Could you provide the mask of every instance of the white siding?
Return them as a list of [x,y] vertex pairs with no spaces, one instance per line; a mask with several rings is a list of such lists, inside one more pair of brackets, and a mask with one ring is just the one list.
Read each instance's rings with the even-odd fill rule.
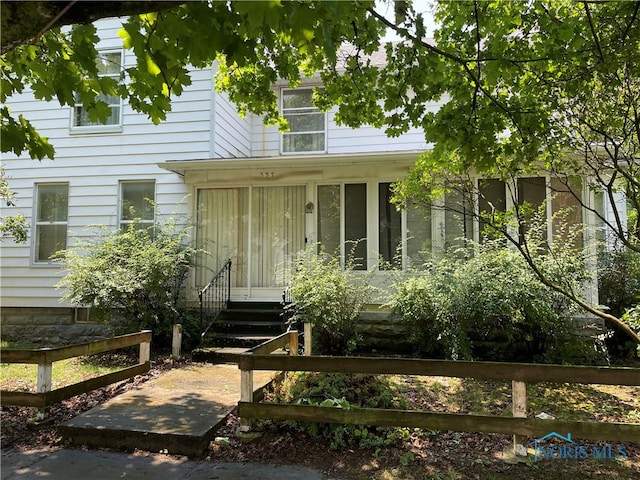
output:
[[244,119],[240,117],[234,104],[229,101],[227,93],[215,94],[215,113],[214,136],[215,140],[214,153],[215,158],[246,158],[252,156],[251,147],[252,115],[248,114]]
[[[168,113],[166,121],[156,126],[145,115],[133,111],[125,102],[123,106],[122,131],[117,133],[70,133],[72,108],[35,100],[29,91],[9,99],[8,105],[15,114],[23,113],[32,122],[41,134],[49,138],[56,150],[56,160],[33,161],[24,153],[19,157],[7,154],[2,156],[9,182],[9,186],[16,194],[15,206],[2,208],[2,215],[23,214],[31,228],[26,244],[17,244],[9,239],[2,239],[0,302],[5,307],[50,307],[63,306],[58,300],[62,293],[53,287],[63,275],[60,266],[36,264],[32,262],[34,185],[40,183],[64,181],[69,183],[68,245],[73,245],[73,237],[87,237],[98,231],[97,225],[116,226],[118,215],[119,182],[123,180],[156,180],[156,202],[159,213],[164,216],[179,214],[186,219],[189,213],[187,188],[178,174],[159,168],[156,163],[179,159],[203,159],[212,157],[210,138],[212,91],[212,71],[208,69],[192,72],[192,86],[187,87],[182,95],[173,99],[172,112]],[[120,26],[119,21],[112,19],[98,22],[101,38],[99,48],[120,48],[122,41],[116,36]],[[131,64],[133,60],[131,52],[125,52],[124,64]]]
[[[384,130],[367,126],[356,129],[336,124],[335,119],[335,111],[329,111],[327,122],[327,154],[377,153],[401,151],[425,150],[431,146],[426,143],[423,132],[418,129],[412,129],[408,132],[398,137],[391,138],[386,136]],[[252,137],[253,157],[270,157],[280,155],[280,142],[281,136],[276,127],[267,127],[263,125],[261,117],[255,116],[253,120]],[[429,105],[428,110],[437,110],[438,104]]]

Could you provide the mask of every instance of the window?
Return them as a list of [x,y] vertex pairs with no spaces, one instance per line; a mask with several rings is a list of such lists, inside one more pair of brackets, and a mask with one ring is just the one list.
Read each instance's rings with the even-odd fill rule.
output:
[[320,112],[312,103],[313,89],[282,90],[282,115],[288,122],[290,130],[282,134],[282,153],[323,153],[326,149],[326,116],[324,112]]
[[333,255],[340,255],[341,233],[341,218],[340,185],[318,185],[317,229],[318,241],[322,250],[327,253]]
[[135,223],[142,228],[153,226],[154,222],[155,206],[155,185],[154,181],[141,181],[137,182],[121,182],[120,187],[120,199],[121,203],[120,214],[120,228],[125,229],[131,224]]
[[[518,205],[528,207],[525,211],[524,222],[520,224],[520,242],[523,242],[526,234],[531,230],[532,221],[536,221],[539,213],[541,221],[547,221],[546,197],[547,199],[546,180],[544,177],[525,177],[517,179],[517,193]],[[546,232],[544,230],[542,241],[548,241]]]
[[468,247],[468,240],[473,238],[474,230],[473,212],[474,213],[473,203],[466,190],[452,190],[444,194],[444,223],[443,227],[444,233],[444,251],[448,251]]
[[354,263],[354,270],[366,270],[368,267],[367,259],[368,255],[367,226],[367,184],[363,183],[349,184],[344,185],[345,208],[344,223],[346,256]]
[[432,209],[423,205],[411,204],[406,207],[406,254],[409,266],[414,267],[418,267],[424,264],[431,254],[433,246],[432,231]]
[[486,230],[487,225],[487,221],[495,220],[497,215],[501,212],[505,212],[507,208],[507,194],[505,182],[499,179],[480,179],[478,182],[478,203],[480,214],[479,225],[480,243],[484,242],[488,234],[494,233]]
[[390,268],[400,268],[402,265],[401,251],[402,243],[402,217],[401,213],[391,201],[393,194],[391,183],[380,183],[378,186],[378,193],[379,253],[382,263],[381,268],[385,269]]
[[[72,127],[75,129],[81,129],[85,127],[93,127],[102,130],[120,126],[121,122],[121,108],[122,102],[120,96],[100,94],[96,97],[96,101],[101,101],[105,102],[111,111],[111,115],[107,118],[104,124],[96,121],[91,121],[89,114],[78,98],[73,110]],[[121,72],[122,56],[121,51],[115,52],[100,52],[97,64],[99,75],[103,77],[109,77],[119,81]]]
[[36,188],[35,243],[35,262],[48,262],[54,253],[67,247],[68,192],[68,184],[37,184]]

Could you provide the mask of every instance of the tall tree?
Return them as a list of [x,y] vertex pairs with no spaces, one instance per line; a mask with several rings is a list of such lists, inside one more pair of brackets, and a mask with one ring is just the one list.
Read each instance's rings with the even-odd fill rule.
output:
[[[428,32],[424,16],[410,1],[371,2],[283,1],[266,2],[202,1],[159,7],[160,2],[121,2],[135,5],[135,14],[123,23],[122,42],[136,54],[137,66],[123,69],[120,81],[99,77],[96,62],[96,30],[87,22],[110,14],[104,11],[83,17],[78,11],[90,2],[55,2],[60,8],[37,28],[3,37],[1,101],[29,86],[37,97],[69,105],[80,99],[93,120],[107,118],[106,105],[95,99],[98,93],[120,95],[155,122],[161,121],[170,107],[170,99],[190,83],[189,66],[201,67],[219,61],[218,88],[227,91],[242,113],[248,110],[265,115],[265,121],[283,126],[272,85],[280,78],[295,87],[303,77],[319,72],[325,88],[316,93],[316,104],[324,109],[337,105],[336,121],[355,127],[366,124],[383,127],[391,137],[417,126],[434,149],[422,156],[406,181],[398,186],[399,199],[419,198],[427,202],[451,186],[443,180],[478,175],[508,179],[542,168],[567,180],[574,174],[589,177],[590,187],[613,199],[623,190],[633,213],[628,224],[621,210],[608,217],[586,201],[583,207],[602,219],[625,247],[640,252],[640,113],[638,109],[640,56],[640,2],[510,1],[440,1],[435,6],[436,31]],[[15,118],[5,105],[2,109],[2,151],[27,152],[34,158],[53,157],[54,150],[21,115]],[[615,324],[640,343],[640,337],[618,319],[582,302],[585,308]],[[391,29],[401,40],[394,43],[382,40],[386,29]],[[443,102],[437,113],[424,107],[431,101]],[[495,230],[510,233],[504,221],[494,223]],[[580,296],[554,285],[579,303]],[[583,200],[580,192],[569,189],[579,202]],[[515,211],[516,223],[528,216]],[[25,2],[42,9],[41,2]]]

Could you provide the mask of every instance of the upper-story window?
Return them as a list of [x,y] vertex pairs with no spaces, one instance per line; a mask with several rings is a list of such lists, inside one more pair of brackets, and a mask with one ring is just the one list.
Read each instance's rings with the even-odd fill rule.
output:
[[[110,116],[106,119],[105,123],[91,120],[88,112],[79,100],[74,106],[72,116],[72,131],[108,131],[119,130],[121,125],[122,99],[116,95],[109,95],[101,94],[96,97],[96,101],[102,101],[106,103],[111,112]],[[113,51],[111,52],[100,52],[98,57],[97,64],[99,75],[103,77],[110,77],[118,80],[121,74],[122,56],[122,51]]]
[[120,228],[125,229],[131,224],[135,223],[141,228],[145,228],[154,225],[155,211],[155,181],[128,181],[120,183]]
[[282,91],[282,115],[288,122],[290,130],[282,134],[282,153],[324,153],[326,149],[326,115],[312,104],[313,88],[301,88],[299,89]]
[[69,186],[66,182],[57,184],[36,184],[36,202],[34,256],[35,262],[48,262],[53,254],[60,250],[66,249],[67,243],[68,208],[68,194]]

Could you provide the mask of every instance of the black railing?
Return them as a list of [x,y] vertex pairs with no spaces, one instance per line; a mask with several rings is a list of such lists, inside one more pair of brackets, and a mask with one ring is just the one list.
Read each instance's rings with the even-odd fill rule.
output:
[[287,285],[283,291],[281,304],[283,309],[282,314],[283,320],[283,324],[287,331],[296,330],[296,324],[294,316],[294,311],[292,305],[294,299],[293,295],[291,291],[291,285]]
[[232,262],[230,258],[226,262],[207,285],[198,292],[200,308],[201,339],[203,339],[215,321],[220,312],[228,306],[230,301],[231,277],[231,270]]

